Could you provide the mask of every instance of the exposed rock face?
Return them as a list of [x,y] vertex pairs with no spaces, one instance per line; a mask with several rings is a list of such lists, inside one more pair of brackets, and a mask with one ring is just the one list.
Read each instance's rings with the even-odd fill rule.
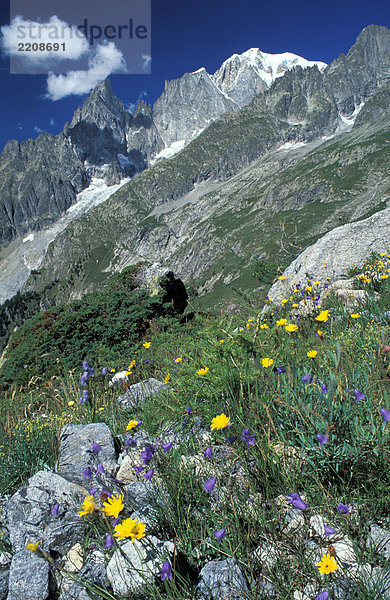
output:
[[384,83],[389,81],[390,47],[390,30],[383,26],[370,25],[363,30],[358,37],[356,42],[346,55],[342,54],[325,69],[324,76],[326,83],[331,89],[339,110],[343,116],[350,116],[359,105],[364,102]]
[[131,115],[125,111],[124,106],[121,100],[114,96],[110,82],[107,78],[106,80],[96,86],[84,102],[82,107],[76,109],[72,120],[70,124],[70,130],[79,123],[93,123],[99,130],[110,129],[113,138],[119,143],[125,146],[126,142],[125,132],[131,120]]
[[[79,158],[86,167],[89,174],[96,176],[106,176],[106,181],[112,179],[112,171],[116,170],[121,178],[121,169],[124,176],[133,176],[136,171],[145,167],[141,159],[132,161],[127,155],[127,133],[132,121],[132,116],[125,110],[122,102],[114,96],[110,82],[108,78],[94,88],[81,107],[76,110],[71,123],[64,126],[64,134],[68,136],[72,142],[76,153]],[[108,164],[111,170],[107,175],[106,168]],[[122,161],[118,159],[118,154],[123,157]]]
[[241,107],[247,104],[256,95],[263,92],[267,89],[267,85],[258,72],[253,64],[243,64],[242,56],[235,54],[232,58],[224,63],[212,77],[216,85]]
[[[84,103],[82,108],[77,109],[70,125],[66,124],[62,133],[56,136],[46,133],[39,135],[36,140],[29,139],[19,144],[15,139],[7,143],[0,158],[0,246],[8,244],[12,239],[29,231],[44,228],[56,221],[74,202],[77,194],[89,185],[91,177],[104,177],[108,184],[118,183],[121,178],[134,175],[136,171],[146,167],[142,155],[127,156],[127,148],[126,131],[132,118],[124,109],[122,102],[113,95],[110,83],[107,79],[96,87]],[[122,163],[118,157],[118,153],[123,156]]]
[[[141,101],[133,115],[126,111],[122,102],[114,96],[109,79],[99,83],[74,114],[70,124],[66,123],[62,133],[57,136],[42,134],[35,140],[30,139],[20,144],[14,140],[7,144],[0,159],[1,191],[0,212],[0,247],[6,245],[15,237],[46,226],[57,220],[73,203],[77,193],[89,185],[91,177],[103,177],[108,185],[118,183],[122,177],[130,177],[146,168],[153,157],[166,147],[179,140],[184,146],[214,120],[227,111],[237,110],[266,88],[279,73],[268,73],[262,62],[261,56],[271,56],[254,49],[259,55],[253,66],[252,51],[230,58],[213,77],[204,68],[167,83],[165,90],[152,108]],[[304,65],[311,63],[295,56],[288,68],[297,62]],[[259,72],[264,72],[267,83],[262,80]],[[227,63],[231,67],[227,75]]]
[[227,111],[238,110],[237,104],[227,97],[218,89],[205,69],[201,69],[194,73],[187,73],[181,78],[167,82],[163,93],[153,106],[153,119],[166,146],[170,146],[174,142],[181,140],[190,140],[198,131],[203,129],[219,116]]
[[166,385],[154,378],[149,378],[149,379],[139,382],[130,386],[118,399],[119,404],[123,407],[135,408],[152,395],[158,395],[162,390],[166,388]]
[[152,111],[152,107],[143,101],[139,101],[135,112],[132,117],[131,123],[126,134],[127,140],[127,149],[129,158],[139,165],[139,170],[146,168],[148,161],[157,154],[164,148],[165,144],[162,138],[159,130],[153,118]]
[[30,139],[20,144],[15,140],[8,142],[5,147],[0,159],[0,245],[6,244],[18,235],[22,235],[30,229],[38,229],[52,223],[69,208],[78,193],[89,184],[89,180],[86,171],[80,159],[76,156],[70,139],[60,133],[57,137],[44,132],[35,141]]
[[[65,554],[74,543],[78,541],[82,530],[80,522],[75,521],[76,509],[80,504],[83,493],[79,486],[69,482],[59,475],[52,472],[40,471],[29,480],[29,485],[18,490],[10,499],[6,507],[7,526],[13,548],[17,551],[24,551],[27,543],[38,541],[43,534],[51,549]],[[51,510],[57,503],[60,508],[58,516],[51,514]]]
[[366,219],[345,225],[332,230],[303,252],[295,259],[285,271],[286,279],[276,282],[269,291],[268,295],[272,302],[278,303],[286,296],[294,282],[304,284],[308,278],[312,280],[318,279],[323,282],[328,275],[332,280],[336,280],[345,275],[347,270],[351,267],[360,265],[371,252],[382,252],[388,250],[390,235],[390,209],[388,208]]
[[11,568],[8,586],[8,593],[7,600],[19,600],[22,598],[26,600],[46,600],[49,596],[49,565],[36,555],[31,555],[28,550],[24,549],[16,552],[12,559]]

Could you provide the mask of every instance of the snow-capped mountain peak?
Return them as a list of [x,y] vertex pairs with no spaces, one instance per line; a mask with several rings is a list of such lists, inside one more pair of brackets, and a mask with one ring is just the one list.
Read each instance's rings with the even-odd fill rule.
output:
[[274,54],[263,52],[258,48],[252,48],[241,54],[234,54],[224,62],[218,70],[211,76],[218,87],[241,107],[248,103],[255,95],[269,88],[276,79],[295,66],[306,68],[316,65],[321,72],[327,67],[326,63],[319,61],[309,61],[302,57],[289,52]]

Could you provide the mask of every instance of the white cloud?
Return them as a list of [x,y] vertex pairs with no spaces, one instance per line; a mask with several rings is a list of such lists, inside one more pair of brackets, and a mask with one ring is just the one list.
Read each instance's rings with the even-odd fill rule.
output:
[[144,54],[142,55],[143,63],[142,68],[145,72],[149,67],[150,62],[151,64],[152,59],[150,55]]
[[50,126],[54,126],[55,124],[55,122],[53,118],[50,118],[49,123]]
[[[3,54],[20,58],[28,64],[42,67],[48,64],[58,63],[65,59],[77,60],[89,51],[89,44],[87,39],[83,33],[74,25],[70,25],[60,19],[55,15],[51,17],[47,22],[43,23],[29,20],[25,20],[21,15],[14,17],[10,24],[2,26],[0,30],[0,46]],[[46,50],[23,52],[19,51],[19,43],[33,43],[58,44],[58,50]],[[66,44],[64,51],[62,44]]]
[[55,75],[54,73],[50,73],[47,80],[47,93],[46,97],[54,101],[58,100],[70,95],[84,95],[93,89],[97,84],[105,79],[111,73],[120,69],[125,69],[125,61],[121,52],[113,42],[106,42],[96,47],[95,53],[89,57],[89,69],[84,71],[71,71],[66,74]]
[[40,127],[37,126],[33,126],[35,127],[33,128],[36,133],[41,134],[39,133],[44,133],[44,129],[43,131]]

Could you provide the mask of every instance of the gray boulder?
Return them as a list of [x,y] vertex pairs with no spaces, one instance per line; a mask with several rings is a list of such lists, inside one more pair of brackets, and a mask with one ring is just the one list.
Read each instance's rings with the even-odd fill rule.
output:
[[[84,496],[83,489],[79,486],[69,482],[56,473],[41,471],[29,479],[29,485],[20,489],[11,497],[6,506],[7,526],[12,546],[16,552],[24,550],[27,543],[36,543],[39,539],[43,538],[44,547],[64,554],[82,535],[81,523],[77,513],[83,501]],[[51,510],[56,504],[60,505],[58,515],[52,515]]]
[[248,588],[238,563],[234,558],[229,558],[222,561],[215,560],[207,562],[200,573],[200,580],[196,588],[197,596],[203,600],[243,600],[248,597]]
[[0,570],[0,599],[2,600],[6,598],[6,595],[8,590],[9,574],[9,569],[3,569],[5,570]]
[[286,279],[276,282],[268,292],[268,297],[276,304],[288,296],[294,283],[306,284],[308,278],[312,281],[317,279],[324,283],[328,275],[334,281],[344,276],[349,268],[360,265],[371,252],[382,252],[387,249],[390,237],[390,208],[386,208],[366,219],[341,226],[334,229],[321,238],[314,244],[305,249],[287,268],[284,273]]
[[62,476],[70,481],[76,482],[83,485],[85,481],[83,474],[84,470],[90,466],[90,460],[91,454],[87,451],[91,450],[93,442],[98,443],[102,449],[97,455],[98,459],[97,462],[102,463],[106,473],[115,470],[117,467],[115,451],[113,440],[110,430],[105,423],[93,423],[85,425],[67,425],[62,431],[60,435],[60,445],[59,472]]
[[49,565],[44,559],[25,549],[16,552],[12,560],[9,581],[8,595],[7,600],[47,600],[49,593]]
[[136,408],[141,403],[151,396],[159,394],[164,389],[166,389],[167,385],[154,378],[150,378],[130,386],[125,393],[118,397],[118,402],[122,408]]
[[[106,571],[105,564],[101,561],[92,560],[87,562],[78,575],[87,585],[92,583],[92,587],[91,591],[95,591],[94,587],[100,588],[107,591],[106,578]],[[90,600],[91,596],[89,595],[86,587],[75,582],[69,589],[60,596],[60,600]]]
[[373,524],[371,527],[370,532],[367,539],[366,545],[368,549],[375,550],[379,554],[383,555],[386,559],[390,559],[390,531]]
[[150,482],[147,483],[142,481],[136,481],[126,486],[125,490],[126,492],[126,505],[132,509],[136,509],[143,508],[151,504],[155,503],[158,492],[157,488]]
[[142,593],[147,585],[154,582],[154,578],[158,575],[164,561],[170,558],[174,550],[174,546],[172,542],[162,541],[153,536],[148,536],[141,541],[135,540],[135,542],[128,541],[119,549],[115,551],[107,567],[107,576],[115,594],[125,598],[132,598],[134,595]]

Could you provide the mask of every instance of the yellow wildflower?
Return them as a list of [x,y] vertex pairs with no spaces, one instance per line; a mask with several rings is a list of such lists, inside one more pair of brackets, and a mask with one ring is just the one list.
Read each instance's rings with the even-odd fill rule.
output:
[[129,371],[136,365],[136,361],[134,360],[133,359],[129,365],[128,369]]
[[316,357],[318,352],[316,350],[312,350],[307,352],[307,356],[311,358],[315,358]]
[[115,531],[114,536],[119,539],[123,539],[130,536],[133,543],[136,539],[140,539],[145,536],[145,525],[141,521],[137,522],[136,520],[130,518],[126,518],[122,523],[115,526],[114,531]]
[[170,374],[167,374],[164,380],[164,383],[167,384],[169,382],[170,378]]
[[205,376],[209,370],[209,368],[207,367],[203,368],[202,368],[197,371],[197,374],[201,376]]
[[144,342],[143,345],[143,347],[147,349],[150,348],[151,344],[151,342]]
[[182,357],[179,357],[174,360],[175,363],[178,363],[182,362]]
[[273,364],[274,360],[270,358],[264,358],[263,357],[262,362],[263,367],[267,368],[271,366]]
[[319,337],[323,337],[324,334],[323,333],[321,330],[317,330],[317,334]]
[[321,573],[328,574],[333,572],[339,568],[334,558],[334,557],[329,554],[325,554],[321,559],[321,560],[317,565],[319,568],[319,572]]
[[74,405],[74,401],[69,401],[68,404],[69,408],[70,407]]
[[293,309],[294,308],[296,308],[300,305],[296,303],[292,304]]
[[321,322],[325,322],[328,320],[329,312],[328,310],[324,310],[320,312],[320,313],[316,318],[316,320]]
[[126,376],[130,376],[132,373],[132,371],[126,371],[125,374]]
[[289,332],[294,332],[298,330],[298,326],[294,324],[288,324],[287,326],[286,324],[285,330]]
[[79,517],[81,517],[93,513],[96,508],[95,502],[93,497],[92,495],[88,495],[84,500],[82,507],[81,505],[81,509],[79,512]]
[[260,326],[260,329],[264,329],[268,328],[268,325],[266,323],[262,323]]
[[118,518],[119,513],[123,510],[124,506],[123,501],[124,495],[119,495],[109,497],[105,503],[104,501],[103,507],[103,511],[106,515],[115,519]]
[[359,313],[355,313],[350,315],[352,317],[350,318],[356,319],[360,318],[360,314]]
[[218,429],[218,430],[223,429],[228,425],[230,421],[230,417],[227,417],[223,412],[222,414],[217,416],[212,419],[211,426],[211,430]]
[[138,422],[139,421],[134,420],[130,420],[126,428],[126,431],[128,431],[136,427]]
[[287,319],[283,318],[281,319],[279,319],[276,323],[277,326],[282,326],[287,324]]
[[320,285],[321,282],[320,281],[316,281],[312,284],[315,285],[317,285],[315,286]]
[[279,280],[283,280],[287,278],[287,276],[285,275],[281,275],[280,277],[279,275],[277,279]]
[[220,340],[219,341],[220,344],[224,343],[224,339],[222,339]]
[[39,542],[35,543],[27,543],[25,547],[32,553],[37,552],[37,551],[39,547]]

